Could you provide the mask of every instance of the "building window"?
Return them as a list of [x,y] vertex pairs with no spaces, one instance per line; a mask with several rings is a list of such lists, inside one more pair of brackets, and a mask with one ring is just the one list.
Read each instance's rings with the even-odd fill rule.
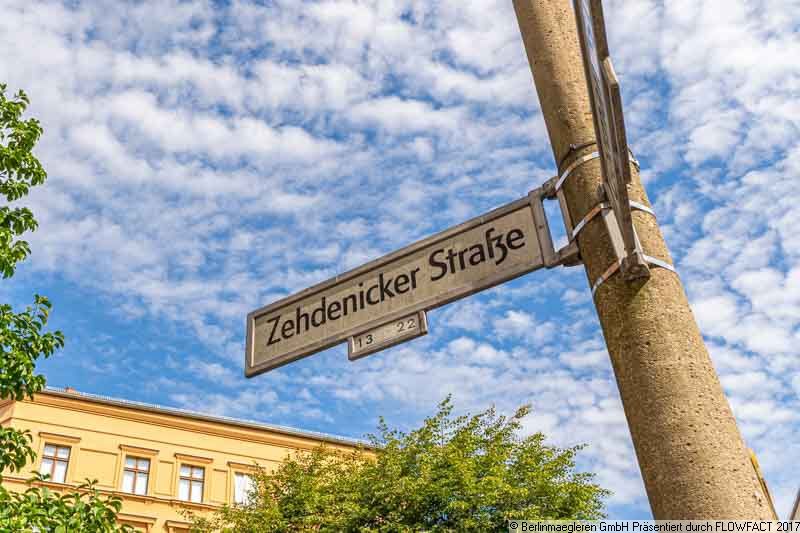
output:
[[234,479],[234,503],[242,505],[246,505],[250,502],[251,494],[254,488],[254,481],[252,475],[236,472]]
[[58,483],[66,483],[66,476],[71,448],[66,446],[59,446],[51,444],[45,444],[42,460],[40,468],[40,473],[44,475],[49,475],[49,480]]
[[204,468],[190,465],[182,465],[180,469],[179,490],[179,499],[186,501],[194,502],[198,503],[202,502],[203,496]]
[[150,460],[131,456],[126,456],[125,465],[123,473],[122,490],[126,492],[139,495],[143,495],[147,494],[147,489],[149,476]]

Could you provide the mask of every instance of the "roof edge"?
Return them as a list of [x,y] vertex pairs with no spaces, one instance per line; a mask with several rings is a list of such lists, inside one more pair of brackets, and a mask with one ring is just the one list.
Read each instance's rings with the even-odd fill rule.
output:
[[373,447],[370,443],[364,440],[278,425],[269,424],[252,420],[241,419],[220,415],[213,415],[181,408],[165,406],[95,394],[62,388],[48,386],[39,393],[57,397],[76,399],[112,406],[163,414],[251,429],[274,432],[288,436],[306,438],[332,444],[369,448]]

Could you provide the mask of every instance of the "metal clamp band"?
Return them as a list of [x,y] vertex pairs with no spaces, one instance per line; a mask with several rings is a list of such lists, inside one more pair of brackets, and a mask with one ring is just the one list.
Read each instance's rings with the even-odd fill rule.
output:
[[648,213],[655,217],[656,215],[654,211],[649,207],[641,203],[631,200],[629,200],[629,203],[632,208]]
[[642,254],[644,258],[649,264],[663,268],[677,274],[676,270],[673,265],[662,260],[654,257]]
[[[604,282],[620,269],[622,262],[622,258],[614,263],[596,280],[591,289],[592,295],[594,298],[595,293]],[[677,274],[675,267],[667,262],[657,258],[643,254],[643,257],[646,262],[653,266],[660,267]]]
[[628,146],[629,158],[632,164],[633,163],[637,170],[638,172],[640,169],[640,164],[638,160],[636,158],[632,150]]
[[[573,229],[570,236],[570,240],[574,240],[587,223],[591,221],[591,220],[605,209],[611,209],[610,203],[605,202],[601,202],[591,209]],[[647,206],[638,202],[633,201],[629,201],[631,208],[645,212],[655,217],[655,212]]]
[[560,176],[554,187],[555,192],[558,192],[566,179],[577,167],[584,163],[600,157],[600,153],[596,151],[578,158],[569,165]]
[[577,151],[590,146],[596,145],[596,141],[592,140],[586,142],[574,144],[569,144],[569,149],[559,161],[558,160],[557,169],[561,168],[566,160],[570,157],[570,155]]
[[583,218],[574,228],[570,236],[570,240],[574,240],[586,224],[605,209],[611,208],[610,204],[606,202],[601,202],[591,209]]
[[[555,193],[559,191],[567,177],[579,166],[587,162],[600,157],[600,153],[596,151],[578,158],[569,165],[559,177],[555,184],[554,189]],[[629,161],[636,166],[637,170],[640,168],[638,160],[636,160],[631,151],[629,154]]]
[[622,259],[615,262],[596,280],[591,289],[592,294],[593,298],[597,290],[605,281],[618,271],[622,263]]

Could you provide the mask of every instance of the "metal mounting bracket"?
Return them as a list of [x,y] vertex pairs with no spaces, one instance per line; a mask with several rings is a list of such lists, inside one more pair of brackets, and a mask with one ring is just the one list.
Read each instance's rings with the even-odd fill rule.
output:
[[[529,197],[538,239],[543,256],[543,262],[548,269],[558,266],[573,266],[581,264],[581,260],[576,240],[570,240],[569,244],[557,251],[555,250],[544,207],[544,199],[555,199],[555,197],[552,178],[542,186],[530,192]],[[565,218],[565,225],[571,234],[571,223],[567,223],[569,216],[563,200],[559,198],[562,214]]]
[[[604,222],[614,250],[618,259],[608,267],[594,283],[591,289],[593,297],[601,285],[613,275],[621,270],[626,259],[624,239],[617,220],[611,209],[604,209],[600,212]],[[641,260],[651,267],[658,267],[677,273],[673,265],[661,259],[647,255],[642,252],[641,244],[634,228],[634,236],[636,247],[636,253],[641,254]],[[632,207],[653,214],[652,210],[641,204],[635,202],[631,202]]]
[[[609,179],[610,173],[607,167],[608,163],[603,157],[601,149],[577,157],[561,172],[562,165],[579,150],[597,144],[592,141],[576,145],[570,145],[569,150],[562,158],[558,167],[560,174],[547,182],[548,193],[558,198],[568,235],[572,241],[577,230],[573,226],[564,197],[563,186],[572,173],[580,166],[595,159],[601,159],[601,166],[603,173],[603,185],[604,201],[609,205],[617,219],[619,232],[622,237],[623,246],[621,253],[616,249],[623,277],[629,281],[649,277],[649,267],[635,233],[630,208],[639,209],[641,204],[629,200],[627,186],[630,181],[629,173],[625,173],[628,179],[621,183],[614,179]],[[627,158],[625,170],[629,162],[639,169],[639,163],[630,148],[626,147],[625,154]]]
[[[593,288],[593,293],[609,277],[619,270],[624,270],[626,262],[631,259],[631,255],[627,254],[624,238],[611,204],[608,200],[602,201],[587,213],[575,226],[572,221],[561,186],[572,167],[559,176],[554,176],[538,188],[528,193],[538,239],[543,256],[543,262],[548,269],[558,266],[574,266],[582,263],[577,242],[577,236],[587,223],[599,216],[603,221],[617,259],[608,270],[597,282]],[[569,242],[566,246],[556,251],[553,242],[543,204],[546,199],[558,199]],[[674,267],[664,261],[648,256],[643,251],[634,227],[633,232],[636,259],[646,265],[663,267],[674,271]],[[637,210],[655,216],[654,210],[641,203],[629,200],[629,209]],[[584,161],[591,159],[587,157]]]

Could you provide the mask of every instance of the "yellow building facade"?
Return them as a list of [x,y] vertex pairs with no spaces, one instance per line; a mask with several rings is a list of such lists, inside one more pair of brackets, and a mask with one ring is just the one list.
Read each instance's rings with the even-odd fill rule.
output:
[[[88,479],[98,479],[97,487],[104,493],[117,495],[124,501],[119,520],[145,532],[187,532],[189,526],[181,511],[186,510],[200,514],[212,511],[224,504],[243,500],[249,488],[250,476],[256,464],[270,470],[295,451],[312,449],[322,444],[343,449],[356,447],[359,442],[333,436],[281,427],[81,393],[70,389],[48,389],[29,401],[7,401],[0,404],[0,425],[30,430],[37,459],[30,469],[50,474],[52,479],[45,484],[54,489],[73,487]],[[26,490],[28,475],[5,473],[3,484],[10,490]]]

